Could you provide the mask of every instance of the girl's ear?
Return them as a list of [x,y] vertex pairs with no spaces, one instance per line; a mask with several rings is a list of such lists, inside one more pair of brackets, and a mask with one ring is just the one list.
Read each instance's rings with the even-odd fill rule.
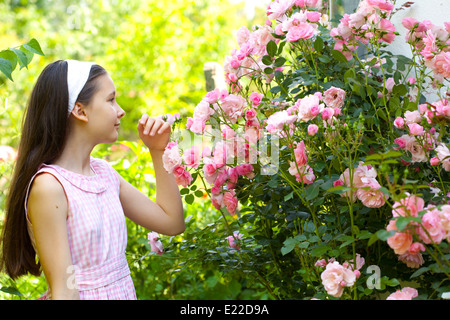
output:
[[71,113],[73,116],[79,120],[87,123],[88,122],[88,118],[86,110],[84,105],[78,102],[76,102],[73,109]]

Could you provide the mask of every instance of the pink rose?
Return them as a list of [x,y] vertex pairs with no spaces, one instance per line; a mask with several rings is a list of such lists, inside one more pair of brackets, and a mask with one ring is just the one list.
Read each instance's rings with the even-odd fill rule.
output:
[[316,31],[312,25],[308,23],[301,22],[298,25],[290,27],[286,35],[286,41],[289,42],[294,42],[300,39],[308,39],[312,37],[313,37],[316,32]]
[[339,262],[335,261],[327,265],[325,270],[322,272],[321,277],[322,283],[324,287],[328,294],[334,297],[338,297],[342,296],[343,291],[344,287],[352,287],[356,280],[356,275],[350,270],[346,268],[339,264]]
[[324,100],[325,104],[329,107],[333,107],[333,108],[337,107],[339,108],[343,107],[344,103],[345,95],[345,91],[342,89],[334,87],[330,88],[324,92],[325,97]]
[[223,200],[222,204],[226,207],[227,211],[232,215],[234,215],[237,207],[238,201],[234,190],[229,190],[224,193]]
[[318,126],[314,124],[310,124],[309,126],[308,124],[307,132],[308,130],[308,135],[313,136],[318,132]]
[[320,21],[321,17],[321,13],[317,11],[307,11],[306,13],[307,19],[311,22],[316,22]]
[[434,68],[437,73],[442,75],[445,78],[450,78],[450,52],[442,52],[435,56]]
[[182,166],[179,166],[175,168],[173,173],[174,173],[175,180],[178,185],[182,185],[183,187],[187,187],[192,181],[193,179],[189,171],[185,170],[186,169]]
[[252,105],[254,106],[258,106],[261,103],[262,99],[264,96],[263,94],[256,92],[252,92],[249,96],[250,101],[252,101]]
[[412,124],[408,124],[409,132],[411,134],[416,136],[420,136],[423,135],[424,131],[422,126],[416,123],[410,123]]
[[356,193],[358,198],[366,207],[375,208],[379,208],[385,204],[385,195],[380,191],[381,185],[374,179],[369,179],[371,180],[358,189]]
[[436,147],[435,152],[436,150],[436,156],[443,165],[444,170],[446,171],[450,171],[450,151],[448,147],[445,144],[441,143]]
[[406,287],[401,290],[398,290],[387,297],[386,300],[411,300],[416,297],[418,296],[418,292],[416,289],[408,287]]
[[327,107],[323,109],[321,115],[323,120],[327,120],[331,118],[334,114],[334,109],[329,107]]
[[[395,253],[400,255],[405,253],[408,252],[413,240],[411,234],[407,232],[400,232],[396,231],[394,235],[388,238],[387,241],[388,245],[393,249]],[[391,220],[388,225],[386,229],[388,231],[397,230],[396,224],[396,220]]]
[[240,96],[232,94],[229,95],[223,99],[221,105],[222,109],[231,121],[232,123],[236,123],[238,119],[240,119],[243,115],[243,111],[246,105],[246,102],[244,98]]
[[418,24],[420,22],[416,19],[411,17],[407,17],[402,20],[402,24],[406,29],[411,30],[414,26]]
[[439,214],[439,210],[436,208],[432,208],[423,215],[422,220],[421,226],[418,226],[416,230],[420,238],[424,243],[429,244],[434,243],[439,244],[443,240],[445,235],[445,231],[441,224],[441,220]]
[[424,208],[424,201],[422,198],[415,195],[411,195],[404,198],[399,201],[400,202],[395,201],[393,205],[393,208],[392,213],[393,217],[400,217],[398,216],[406,217],[410,216],[414,217],[418,217],[418,212],[422,211]]
[[394,121],[394,123],[393,123],[396,128],[403,129],[404,127],[404,123],[405,125],[404,119],[401,117],[397,117]]
[[149,243],[151,247],[151,251],[156,253],[160,256],[163,252],[163,247],[162,243],[159,239],[159,235],[155,232],[149,232],[147,236],[149,241],[147,242]]
[[193,168],[197,168],[199,166],[201,158],[201,151],[199,147],[194,145],[189,149],[184,152],[184,158],[185,164]]
[[171,143],[170,144],[170,148],[166,148],[163,154],[162,161],[163,161],[163,165],[165,169],[168,173],[173,173],[174,169],[176,167],[181,165],[182,161],[182,157],[180,156],[180,152],[177,144]]
[[241,239],[242,238],[242,234],[238,233],[239,232],[234,232],[233,235],[227,237],[227,240],[230,248],[238,250],[240,249],[239,245],[237,244],[235,240],[237,239]]

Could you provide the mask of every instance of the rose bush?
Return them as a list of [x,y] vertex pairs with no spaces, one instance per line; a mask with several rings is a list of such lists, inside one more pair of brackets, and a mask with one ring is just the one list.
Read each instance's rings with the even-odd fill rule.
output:
[[[396,8],[389,0],[363,0],[354,14],[345,14],[334,28],[323,9],[327,2],[315,0],[276,0],[268,5],[266,23],[250,30],[242,26],[237,32],[237,48],[225,57],[224,68],[228,90],[217,89],[207,93],[183,126],[182,119],[176,120],[174,134],[164,156],[166,170],[174,174],[182,188],[181,193],[190,205],[201,190],[208,194],[214,207],[221,212],[224,227],[229,235],[222,240],[228,251],[210,249],[207,253],[219,269],[243,272],[248,278],[258,282],[276,299],[399,299],[403,298],[438,299],[450,290],[450,183],[449,179],[450,159],[448,126],[450,118],[449,90],[450,60],[450,22],[438,27],[431,22],[405,18],[400,26],[394,26],[390,20]],[[408,29],[406,40],[412,50],[412,58],[392,54],[387,48],[398,34],[399,27]],[[363,46],[365,54],[356,50]]]

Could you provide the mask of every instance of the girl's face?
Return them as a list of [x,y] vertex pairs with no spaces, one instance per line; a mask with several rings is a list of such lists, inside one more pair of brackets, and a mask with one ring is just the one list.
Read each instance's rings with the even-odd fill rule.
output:
[[120,123],[120,120],[125,114],[124,110],[118,105],[115,99],[116,95],[114,83],[109,75],[107,74],[100,76],[97,80],[97,91],[86,109],[88,120],[87,126],[96,143],[111,143],[116,141],[118,137],[118,131]]

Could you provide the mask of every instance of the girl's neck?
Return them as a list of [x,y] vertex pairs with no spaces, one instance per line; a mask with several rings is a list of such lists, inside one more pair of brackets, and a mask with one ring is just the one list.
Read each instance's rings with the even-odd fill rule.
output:
[[90,176],[94,175],[90,165],[90,155],[92,151],[93,147],[86,143],[77,143],[71,139],[68,139],[61,156],[53,163],[67,170],[83,175]]

